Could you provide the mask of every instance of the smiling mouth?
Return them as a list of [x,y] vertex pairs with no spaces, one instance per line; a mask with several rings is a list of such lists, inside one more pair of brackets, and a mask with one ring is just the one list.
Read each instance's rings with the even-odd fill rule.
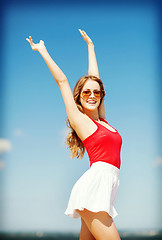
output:
[[96,104],[97,101],[93,100],[88,100],[87,103],[90,104]]

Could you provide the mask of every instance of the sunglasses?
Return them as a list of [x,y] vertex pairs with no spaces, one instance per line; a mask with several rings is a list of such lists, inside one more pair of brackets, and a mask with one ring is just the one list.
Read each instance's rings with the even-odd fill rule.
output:
[[82,97],[83,97],[87,98],[91,96],[92,92],[93,92],[93,93],[96,98],[100,98],[102,96],[102,92],[98,90],[92,90],[94,91],[88,90],[84,90],[82,93]]

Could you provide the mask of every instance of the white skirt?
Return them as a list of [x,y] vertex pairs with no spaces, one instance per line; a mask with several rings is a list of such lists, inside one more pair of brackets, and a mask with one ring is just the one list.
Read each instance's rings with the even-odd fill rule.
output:
[[91,168],[84,173],[79,179],[73,187],[65,214],[73,218],[79,218],[80,216],[75,209],[82,210],[86,209],[90,211],[95,212],[105,211],[113,218],[118,215],[114,207],[115,201],[116,201],[119,183],[119,172],[120,170],[116,167],[108,163],[100,161],[92,164]]

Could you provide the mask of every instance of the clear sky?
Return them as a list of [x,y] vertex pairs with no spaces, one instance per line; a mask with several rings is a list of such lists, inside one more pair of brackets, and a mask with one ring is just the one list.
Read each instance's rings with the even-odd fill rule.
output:
[[120,177],[120,185],[116,207],[119,216],[114,219],[118,229],[120,230],[161,228],[159,217],[159,204],[158,174],[162,167],[162,157],[157,146],[158,138],[158,83],[159,79],[158,72],[158,27],[157,10],[153,5],[137,6],[124,6],[100,4],[89,5],[85,3],[73,5],[50,4],[43,3],[39,4],[11,4],[6,7],[4,17],[4,26],[3,67],[5,87],[5,119],[4,134],[1,138],[0,157],[0,173],[3,177],[4,193],[1,197],[1,205],[0,210],[4,220],[0,227],[0,230],[13,231],[74,231],[78,232],[80,227],[80,220],[72,219],[64,215],[71,189],[76,181],[89,167],[87,153],[83,160],[69,159],[70,152],[66,147],[64,142],[67,131],[65,122],[66,114],[64,104],[59,89],[43,59],[38,52],[32,51],[26,39],[30,34],[36,44],[42,38],[50,54],[66,75],[72,88],[80,77],[88,73],[87,47],[78,30],[80,28],[86,31],[94,42],[100,74],[106,89],[105,105],[107,121],[118,130],[123,139],[121,157],[122,163]]

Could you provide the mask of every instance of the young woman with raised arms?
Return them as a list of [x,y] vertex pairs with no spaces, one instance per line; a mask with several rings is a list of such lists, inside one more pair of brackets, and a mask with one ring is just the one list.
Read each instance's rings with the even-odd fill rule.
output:
[[104,99],[105,93],[103,84],[100,78],[94,49],[94,45],[92,41],[85,32],[79,29],[80,32],[88,47],[88,58],[89,60],[88,75],[80,78],[76,84],[72,93],[66,76],[50,56],[42,40],[38,44],[34,44],[31,36],[26,39],[30,44],[32,49],[39,52],[45,61],[53,76],[61,92],[65,104],[68,121],[71,131],[68,135],[66,141],[73,157],[82,158],[86,149],[89,156],[90,168],[80,178],[73,187],[65,214],[74,218],[81,217],[81,223],[80,240],[119,240],[120,238],[113,220],[117,213],[114,207],[114,204],[116,200],[119,182],[120,160],[120,153],[122,141],[121,137],[116,129],[109,125],[106,119],[105,114]]

